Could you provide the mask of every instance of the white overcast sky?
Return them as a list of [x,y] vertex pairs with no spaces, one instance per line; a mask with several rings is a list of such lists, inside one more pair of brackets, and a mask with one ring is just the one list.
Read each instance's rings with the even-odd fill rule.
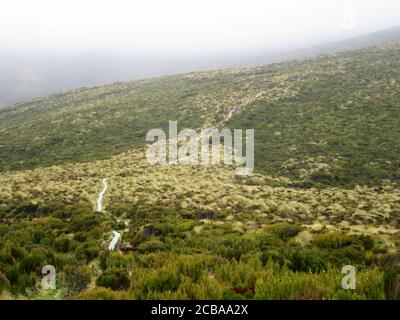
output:
[[261,48],[305,44],[321,43],[383,29],[400,24],[400,0],[394,0],[246,0],[242,1],[228,0],[145,0],[139,1],[129,0],[0,0],[0,47],[15,46],[62,49],[87,48],[87,49],[110,48],[123,50],[162,51],[200,52],[199,51]]

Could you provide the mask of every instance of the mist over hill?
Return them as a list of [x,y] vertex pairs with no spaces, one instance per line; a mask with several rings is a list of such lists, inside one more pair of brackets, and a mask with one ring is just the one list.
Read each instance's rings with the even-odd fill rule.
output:
[[[110,49],[98,50],[93,49],[71,50],[45,50],[7,47],[0,50],[0,107],[61,91],[122,81],[126,81],[181,72],[238,66],[247,66],[305,58],[323,54],[362,48],[383,43],[400,42],[400,27],[395,27],[387,30],[376,32],[353,38],[305,48],[301,43],[289,44],[284,47],[272,47],[268,49],[243,49],[235,51],[218,51],[211,53],[201,53],[186,55],[184,53],[144,52],[130,50],[120,51]],[[325,43],[326,40],[319,39],[319,43]]]
[[324,44],[309,48],[299,50],[292,52],[288,54],[277,57],[275,61],[279,61],[295,59],[300,59],[314,56],[322,54],[326,54],[351,50],[358,49],[381,44],[388,43],[393,43],[400,42],[400,25],[386,30],[371,33],[361,36],[334,42]]

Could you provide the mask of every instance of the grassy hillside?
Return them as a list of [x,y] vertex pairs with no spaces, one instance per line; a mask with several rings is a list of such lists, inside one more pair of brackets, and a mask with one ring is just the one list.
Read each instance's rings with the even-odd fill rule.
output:
[[378,184],[385,178],[398,183],[400,175],[399,115],[400,87],[400,47],[396,45],[387,45],[305,60],[264,66],[185,74],[117,84],[90,89],[83,89],[39,99],[0,111],[0,170],[23,169],[69,162],[81,162],[107,158],[113,155],[144,146],[146,132],[153,128],[167,128],[168,120],[177,120],[180,127],[200,128],[215,125],[222,126],[227,115],[231,109],[239,110],[227,125],[232,128],[254,128],[256,133],[256,170],[270,175],[292,177],[296,186],[353,186],[357,184]]
[[290,96],[293,92],[298,77],[281,73],[282,65],[270,68],[236,69],[186,74],[125,83],[117,83],[112,85],[90,89],[83,89],[39,99],[0,110],[0,170],[21,169],[70,162],[78,162],[94,160],[111,156],[144,145],[146,133],[153,128],[168,128],[168,120],[176,120],[181,128],[188,127],[194,129],[219,123],[231,109],[246,106],[260,91],[267,91],[266,98],[273,100],[279,97]]
[[[400,234],[399,143],[400,45],[391,45],[273,65],[186,74],[73,91],[17,105],[0,111],[0,298],[60,299],[65,298],[92,299],[399,299],[400,278]],[[180,127],[202,128],[213,125],[255,129],[256,173],[249,176],[235,176],[233,167],[184,165],[154,166],[147,163],[143,147],[147,130],[156,127],[166,128],[169,120],[178,120]],[[355,266],[357,273],[357,290],[343,290],[341,267],[349,264]],[[56,266],[57,290],[43,290],[41,268],[47,264]],[[104,212],[95,212],[96,200],[105,177],[109,178],[109,188],[104,196]],[[116,251],[107,250],[114,229],[122,234]],[[237,111],[228,122],[227,115],[232,110]]]
[[[392,272],[397,260],[400,241],[399,234],[400,190],[389,184],[380,189],[361,187],[350,189],[331,188],[307,190],[276,186],[282,184],[291,185],[291,180],[258,174],[245,178],[235,177],[233,169],[223,166],[149,166],[143,153],[135,151],[123,154],[104,160],[81,164],[56,166],[0,174],[0,241],[0,287],[14,296],[24,295],[33,298],[43,298],[39,284],[41,265],[51,264],[56,267],[59,279],[58,290],[51,292],[51,298],[114,299],[252,299],[379,299],[395,297],[397,292],[391,286],[397,271]],[[347,263],[357,267],[357,291],[347,291],[341,288],[341,267]],[[105,213],[93,213],[102,177],[109,177],[110,188],[105,197]],[[111,237],[111,230],[118,230],[122,235],[119,251],[111,252],[106,249]]]
[[254,128],[256,140],[255,155],[256,170],[272,175],[285,176],[296,179],[295,185],[304,187],[333,185],[350,186],[357,184],[376,185],[387,179],[397,183],[400,181],[400,120],[400,45],[366,49],[333,56],[324,56],[304,62],[291,64],[291,73],[303,74],[304,79],[298,83],[296,95],[283,98],[273,102],[261,99],[255,102],[243,112],[234,116],[229,123],[230,128]]

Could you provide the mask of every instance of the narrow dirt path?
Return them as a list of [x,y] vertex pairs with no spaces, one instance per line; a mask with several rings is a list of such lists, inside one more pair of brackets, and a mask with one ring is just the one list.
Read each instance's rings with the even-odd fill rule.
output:
[[121,234],[120,233],[116,231],[112,231],[112,232],[114,236],[110,243],[108,247],[108,250],[114,250],[116,245],[118,242],[121,236]]
[[[103,209],[103,202],[104,194],[107,192],[108,188],[108,182],[109,178],[103,178],[102,182],[103,188],[99,194],[97,200],[96,206],[96,210],[97,212],[101,212]],[[113,238],[109,244],[108,249],[109,250],[114,250],[117,244],[121,237],[121,234],[118,232],[114,230],[112,231],[113,237]]]
[[101,212],[102,210],[103,199],[104,195],[108,188],[108,182],[109,178],[105,178],[102,180],[103,188],[101,192],[100,192],[98,196],[96,210],[97,212]]

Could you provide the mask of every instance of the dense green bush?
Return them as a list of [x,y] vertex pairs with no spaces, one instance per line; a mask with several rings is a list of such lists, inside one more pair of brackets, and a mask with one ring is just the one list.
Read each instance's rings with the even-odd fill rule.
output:
[[63,253],[67,253],[69,250],[71,246],[71,240],[68,238],[62,238],[57,240],[56,239],[55,246],[56,250],[59,252]]
[[0,267],[6,265],[12,265],[14,262],[13,256],[6,252],[0,252]]
[[301,226],[284,223],[277,223],[268,228],[268,231],[274,234],[275,234],[283,240],[287,240],[295,236],[302,230]]
[[290,266],[291,270],[299,272],[308,272],[317,273],[326,270],[326,263],[321,258],[317,256],[312,252],[296,252],[292,254]]
[[387,268],[384,272],[384,287],[387,299],[394,300],[400,300],[400,267],[394,267],[390,268]]
[[100,250],[99,247],[99,243],[95,242],[86,242],[81,244],[76,248],[75,255],[77,259],[85,261],[87,263],[89,262],[98,256]]
[[125,270],[113,268],[114,269],[108,269],[105,271],[97,278],[96,283],[97,286],[100,286],[114,290],[125,290],[129,287],[130,283],[129,275],[128,274]]
[[313,239],[313,243],[317,246],[321,248],[330,249],[335,249],[344,247],[349,245],[353,243],[352,238],[348,236],[338,232],[329,232],[327,233],[323,233],[317,236]]
[[21,273],[26,273],[28,274],[34,272],[36,273],[40,273],[42,268],[45,264],[46,259],[43,255],[37,254],[32,254],[29,256],[27,256],[22,259],[19,266],[19,269]]
[[86,289],[91,282],[92,276],[91,269],[87,266],[71,265],[67,265],[63,267],[62,271],[59,276],[60,280],[59,281],[60,285],[63,289],[66,296],[74,295],[83,290]]
[[23,249],[14,245],[10,247],[10,254],[17,260],[21,260],[25,255],[25,253]]
[[356,290],[344,290],[341,286],[341,279],[342,275],[340,270],[330,270],[327,272],[317,274],[307,273],[295,273],[284,271],[278,273],[268,272],[263,275],[256,283],[256,299],[303,299],[307,300],[336,299],[385,299],[382,283],[382,277],[379,271],[374,270],[366,272],[359,272],[357,275],[357,283]]
[[0,293],[4,290],[6,290],[10,288],[10,283],[6,276],[6,275],[1,272],[0,273]]

